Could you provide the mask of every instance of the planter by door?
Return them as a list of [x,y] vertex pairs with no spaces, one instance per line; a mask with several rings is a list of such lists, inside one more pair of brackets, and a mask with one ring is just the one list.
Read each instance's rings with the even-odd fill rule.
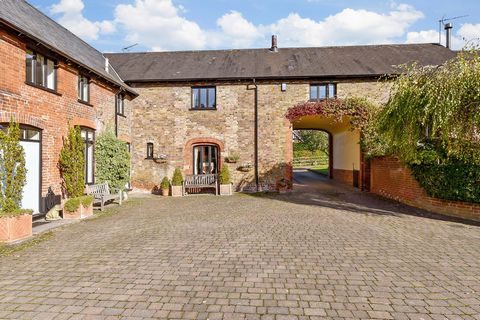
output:
[[0,217],[0,242],[4,242],[8,243],[24,239],[30,237],[32,234],[32,214],[25,214],[9,217]]
[[220,187],[220,195],[223,196],[228,196],[232,195],[232,185],[230,184],[221,184]]
[[183,196],[183,187],[181,186],[172,186],[171,189],[172,197],[179,197]]
[[20,144],[23,148],[25,153],[25,163],[27,171],[26,178],[26,183],[23,189],[23,195],[21,205],[22,208],[32,210],[34,215],[39,214],[40,212],[40,193],[41,179],[40,181],[41,173],[41,131],[31,128],[21,126],[21,139]]

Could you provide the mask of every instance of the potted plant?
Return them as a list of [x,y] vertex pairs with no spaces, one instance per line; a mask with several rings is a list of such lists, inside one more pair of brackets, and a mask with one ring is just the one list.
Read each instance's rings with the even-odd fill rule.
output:
[[183,177],[180,168],[176,168],[173,175],[171,183],[172,197],[179,197],[183,196],[183,185],[182,187],[183,181]]
[[3,170],[0,170],[0,242],[12,242],[32,236],[32,211],[21,209],[20,206],[24,187],[26,183],[25,152],[20,144],[20,129],[18,124],[11,121],[6,132],[0,129],[0,160]]
[[277,189],[279,193],[286,193],[288,188],[289,183],[288,182],[284,177],[277,182]]
[[232,187],[229,169],[226,165],[223,165],[219,176],[220,190],[220,195],[232,195]]
[[225,161],[228,163],[237,163],[237,162],[240,158],[239,154],[233,153],[230,155],[225,157]]
[[93,196],[88,195],[86,196],[71,198],[65,201],[63,208],[63,219],[79,219],[88,217],[93,215]]
[[168,177],[165,176],[161,182],[161,184],[160,186],[162,191],[162,195],[165,197],[169,196],[170,182],[168,178]]
[[84,145],[79,127],[69,127],[67,136],[64,140],[62,149],[60,153],[59,167],[63,181],[63,187],[68,199],[62,201],[63,217],[65,219],[78,219],[84,217],[89,213],[87,208],[86,214],[83,212],[84,204],[88,207],[89,200],[83,199],[84,189]]

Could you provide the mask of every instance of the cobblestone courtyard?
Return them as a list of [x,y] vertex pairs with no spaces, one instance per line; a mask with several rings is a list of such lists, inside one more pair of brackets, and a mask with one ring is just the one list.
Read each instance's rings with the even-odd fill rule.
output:
[[10,256],[0,258],[0,319],[321,319],[480,319],[480,227],[448,221],[442,221],[410,214],[412,209],[376,198],[326,184],[314,188],[301,186],[301,180],[294,194],[257,197],[242,195],[227,197],[200,196],[177,199],[152,197],[122,208],[116,213],[55,230],[53,238]]

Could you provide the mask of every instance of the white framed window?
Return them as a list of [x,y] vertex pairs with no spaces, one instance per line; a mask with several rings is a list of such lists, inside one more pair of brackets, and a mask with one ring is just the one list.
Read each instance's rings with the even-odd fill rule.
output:
[[81,136],[85,144],[84,154],[85,158],[85,184],[94,184],[94,163],[95,141],[95,132],[93,129],[82,127],[81,130]]
[[116,99],[116,114],[118,115],[125,116],[125,112],[124,95],[122,94],[117,94]]
[[79,75],[78,80],[78,99],[84,102],[89,102],[90,96],[90,82],[89,78],[85,77],[86,76]]
[[55,61],[44,56],[32,50],[26,50],[26,82],[34,85],[46,88],[52,90],[56,91],[56,72]]

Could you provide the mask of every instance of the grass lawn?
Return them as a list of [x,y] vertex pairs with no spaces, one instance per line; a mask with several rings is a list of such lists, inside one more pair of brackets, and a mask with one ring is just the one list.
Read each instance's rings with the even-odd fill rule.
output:
[[310,168],[311,171],[328,176],[329,174],[329,168],[328,164],[324,164],[326,165],[315,166],[317,167]]

